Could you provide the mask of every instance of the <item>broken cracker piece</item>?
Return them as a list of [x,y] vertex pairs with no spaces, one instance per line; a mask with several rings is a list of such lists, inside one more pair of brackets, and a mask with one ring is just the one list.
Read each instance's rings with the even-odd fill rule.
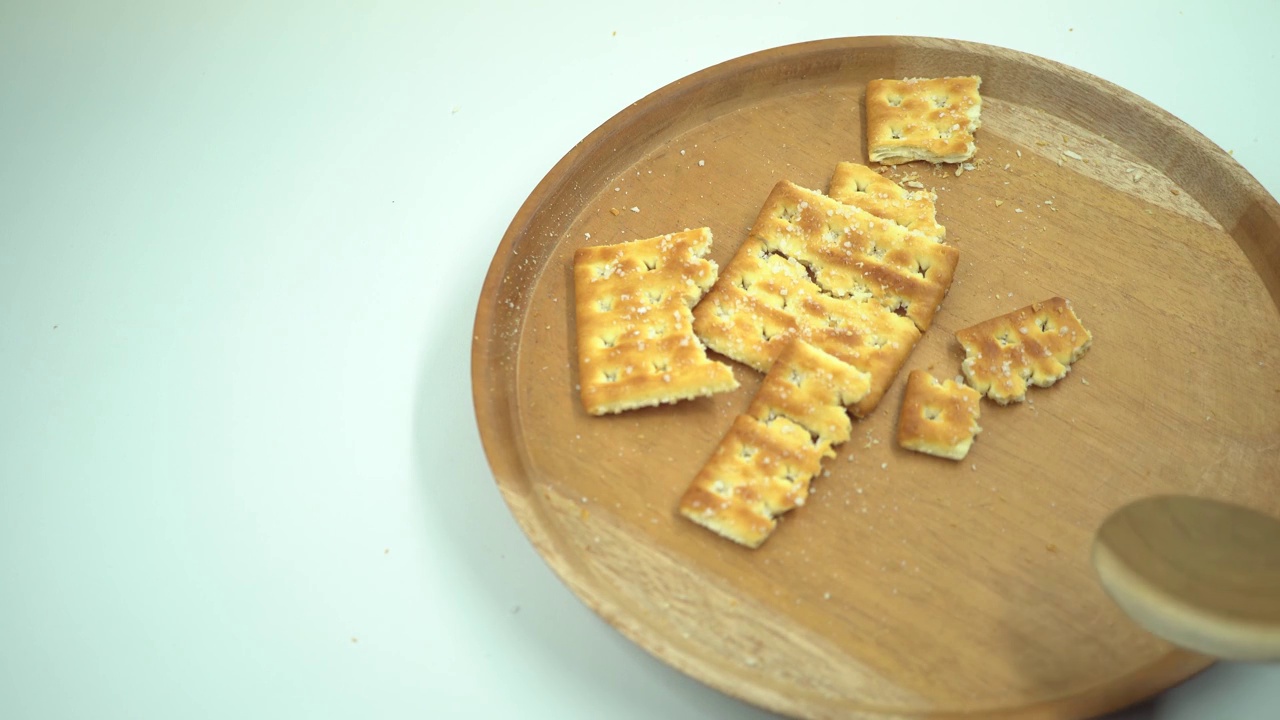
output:
[[853,410],[861,418],[875,408],[945,297],[958,261],[957,249],[816,192],[783,180],[777,184],[762,208],[750,234],[706,297],[694,309],[694,330],[709,348],[764,372],[794,336],[873,376],[871,391]]
[[717,264],[704,258],[713,240],[709,228],[700,228],[626,243],[580,248],[574,256],[574,277],[581,399],[588,413],[600,415],[709,395],[739,387],[730,366],[707,358],[704,346],[693,333],[691,309],[718,277]]
[[982,432],[979,425],[981,393],[954,380],[939,381],[926,371],[917,369],[909,373],[898,424],[898,442],[903,448],[952,460],[962,460],[967,454],[977,433]]
[[875,79],[868,83],[866,94],[867,144],[870,160],[884,164],[897,164],[919,160],[935,163],[958,163],[973,158],[976,148],[974,133],[980,126],[981,98],[979,94],[981,78],[976,76],[926,79],[916,78],[901,80]]
[[678,503],[680,513],[690,520],[744,546],[758,548],[776,528],[778,516],[806,502],[811,479],[820,471],[822,457],[834,457],[834,447],[848,440],[853,426],[845,409],[865,397],[870,387],[870,376],[801,340],[792,340],[773,364],[746,413],[738,417]]
[[1024,401],[1028,383],[1043,387],[1049,387],[1069,372],[1071,364],[1080,358],[1089,348],[1092,338],[1073,311],[1068,301],[1058,296],[958,331],[956,337],[967,352],[961,368],[970,385],[999,404]]
[[[919,232],[940,242],[945,240],[945,227],[937,223],[935,210],[936,194],[932,192],[908,190],[864,165],[850,162],[839,162],[830,181],[828,195],[839,202],[858,207],[878,217],[895,222],[901,226]],[[917,181],[912,187],[924,188]]]

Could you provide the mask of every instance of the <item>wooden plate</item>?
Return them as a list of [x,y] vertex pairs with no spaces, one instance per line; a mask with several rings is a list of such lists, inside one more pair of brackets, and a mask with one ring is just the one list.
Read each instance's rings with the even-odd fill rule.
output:
[[[1150,637],[1121,615],[1101,590],[1089,565],[1090,537],[1109,510],[1154,493],[1195,493],[1280,513],[1280,208],[1255,180],[1205,137],[1139,97],[1077,70],[1017,52],[968,43],[910,38],[854,38],[787,46],[729,61],[671,84],[619,113],[570,151],[535,189],[512,222],[490,267],[478,308],[473,349],[473,394],[484,447],[510,509],[551,567],[596,612],[653,655],[723,691],[782,713],[808,717],[1082,718],[1121,707],[1180,681],[1209,664]],[[980,73],[984,103],[976,169],[956,177],[954,167],[906,166],[890,176],[914,173],[938,194],[938,214],[962,257],[950,297],[906,365],[955,376],[962,356],[954,330],[1055,294],[1069,298],[1096,341],[1068,378],[1013,408],[984,403],[983,434],[961,464],[903,451],[892,440],[904,374],[815,484],[816,494],[757,551],[744,550],[678,517],[674,508],[681,493],[760,382],[757,373],[735,364],[742,389],[719,397],[603,418],[588,418],[577,399],[571,261],[573,250],[705,225],[715,232],[714,258],[724,267],[775,182],[784,178],[822,191],[838,160],[865,160],[861,100],[869,78]]]

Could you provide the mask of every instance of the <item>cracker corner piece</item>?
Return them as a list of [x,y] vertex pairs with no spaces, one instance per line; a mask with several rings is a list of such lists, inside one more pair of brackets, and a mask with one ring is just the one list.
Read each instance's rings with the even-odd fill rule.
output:
[[926,371],[917,369],[909,373],[898,425],[898,442],[903,448],[935,456],[959,461],[966,456],[981,428],[979,424],[981,393],[954,380],[939,381]]
[[1069,372],[1071,364],[1083,356],[1091,344],[1092,336],[1075,314],[1069,301],[1058,296],[957,331],[955,336],[967,352],[961,368],[970,385],[1000,405],[1023,401],[1029,384],[1048,388]]
[[759,547],[776,528],[778,516],[806,502],[811,479],[820,471],[821,458],[834,456],[834,447],[848,440],[853,427],[846,408],[864,398],[870,390],[870,376],[802,340],[792,340],[773,364],[746,413],[739,416],[681,498],[678,511],[688,519],[750,549]]
[[718,278],[718,265],[706,258],[713,236],[707,227],[618,244],[580,248],[574,255],[575,304],[581,400],[590,415],[601,415],[715,394],[739,387],[730,366],[707,358],[704,346],[693,333],[691,309]]
[[828,196],[842,203],[858,207],[880,218],[893,221],[905,228],[922,233],[938,242],[945,241],[945,227],[936,221],[936,193],[923,189],[913,190],[907,189],[865,165],[849,162],[839,162],[829,183]]
[[923,160],[933,163],[957,163],[972,159],[977,146],[973,134],[980,126],[981,98],[979,92],[981,78],[977,76],[935,78],[883,79],[869,81],[866,92],[867,144],[870,160],[888,165]]

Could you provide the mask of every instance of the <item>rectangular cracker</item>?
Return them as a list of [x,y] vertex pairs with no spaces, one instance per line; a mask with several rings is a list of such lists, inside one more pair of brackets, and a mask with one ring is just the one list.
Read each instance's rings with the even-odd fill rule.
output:
[[711,349],[764,372],[790,340],[796,336],[871,375],[871,391],[853,410],[860,418],[874,409],[941,303],[953,277],[958,255],[956,249],[813,191],[783,181],[777,184],[765,203],[750,234],[706,297],[694,309],[694,331]]
[[821,458],[834,456],[833,447],[848,440],[853,426],[845,408],[865,397],[870,387],[870,376],[803,341],[793,339],[774,362],[746,413],[738,416],[710,458],[688,487],[679,504],[679,512],[690,520],[744,546],[758,548],[776,528],[778,516],[806,502],[811,479],[820,471]]
[[1071,364],[1083,356],[1091,344],[1092,336],[1072,310],[1070,302],[1060,297],[1055,297],[958,331],[955,335],[966,351],[966,358],[962,363],[962,370],[970,385],[999,404],[1024,401],[1028,383],[1043,387],[1051,386],[1069,372]]
[[967,454],[977,433],[982,432],[979,425],[981,393],[954,380],[939,381],[926,371],[917,369],[909,373],[898,424],[898,442],[902,448],[953,460],[962,460]]
[[914,78],[899,80],[880,79],[868,82],[866,93],[867,145],[870,160],[884,164],[897,164],[918,160],[934,163],[957,163],[972,159],[977,146],[973,134],[980,125],[981,98],[979,94],[981,78],[977,76],[966,77]]
[[718,266],[705,258],[713,238],[708,227],[612,245],[580,248],[574,256],[574,277],[581,400],[589,414],[600,415],[703,396],[734,389],[739,386],[729,365],[707,359],[704,346],[693,333],[691,309],[718,278]]
[[896,222],[900,226],[917,231],[939,242],[945,241],[945,227],[937,223],[935,206],[936,194],[931,191],[906,189],[867,166],[850,162],[839,162],[830,181],[828,195],[839,202],[858,207],[878,217]]

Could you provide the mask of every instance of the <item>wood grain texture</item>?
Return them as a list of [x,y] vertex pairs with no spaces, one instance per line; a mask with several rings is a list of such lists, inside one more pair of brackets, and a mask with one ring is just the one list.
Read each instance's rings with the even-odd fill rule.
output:
[[[1209,659],[1174,649],[1128,620],[1099,587],[1090,564],[1090,539],[1105,516],[1130,500],[1163,492],[1204,495],[1280,512],[1274,481],[1280,470],[1280,207],[1241,167],[1194,130],[1134,95],[1082,72],[1012,51],[961,42],[906,38],[854,38],[783,47],[727,62],[671,84],[624,110],[573,148],[533,191],[501,241],[479,300],[473,349],[473,395],[485,450],[508,506],[550,566],[597,613],[655,656],[723,691],[786,714],[819,718],[1077,718],[1109,711],[1168,687],[1207,665]],[[854,425],[854,437],[814,482],[814,494],[757,552],[738,547],[677,516],[679,495],[759,386],[760,374],[736,364],[739,391],[603,419],[588,417],[576,400],[571,259],[576,248],[706,225],[716,234],[711,256],[723,266],[741,243],[771,187],[782,178],[822,191],[839,160],[865,161],[862,93],[870,78],[981,74],[984,108],[974,172],[901,165],[892,177],[914,172],[937,193],[938,218],[962,256],[949,297],[878,410]],[[906,371],[919,367],[952,378],[963,356],[954,331],[1055,294],[1068,298],[1095,339],[1091,351],[1052,389],[1033,389],[1022,407],[983,407],[983,432],[963,464],[904,451],[892,441]]]
[[1142,499],[1121,508],[1105,520],[1093,544],[1093,562],[1103,586],[1125,611],[1144,627],[1179,646],[1221,658],[1246,661],[1280,661],[1280,519],[1237,505],[1187,496],[1157,496]]

